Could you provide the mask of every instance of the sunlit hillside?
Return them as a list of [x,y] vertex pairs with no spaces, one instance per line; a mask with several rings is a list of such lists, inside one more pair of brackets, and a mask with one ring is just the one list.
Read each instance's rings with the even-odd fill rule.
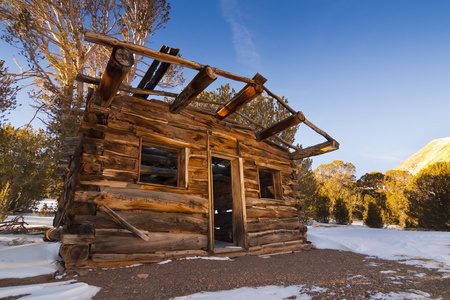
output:
[[406,170],[414,175],[424,168],[434,163],[442,161],[450,162],[450,137],[438,139],[432,141],[405,161],[393,169],[396,170]]

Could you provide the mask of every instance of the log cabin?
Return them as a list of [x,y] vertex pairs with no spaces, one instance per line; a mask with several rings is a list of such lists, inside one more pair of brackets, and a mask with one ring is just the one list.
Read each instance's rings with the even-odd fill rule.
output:
[[[297,186],[297,160],[335,150],[340,146],[337,142],[264,86],[266,79],[258,73],[251,79],[178,57],[178,50],[164,46],[158,51],[87,31],[85,40],[114,48],[102,78],[93,78],[79,73],[77,80],[97,86],[88,93],[83,117],[75,149],[68,164],[54,225],[62,231],[60,254],[68,268],[77,267],[116,266],[194,256],[222,256],[261,255],[310,249],[303,220]],[[266,128],[247,118],[250,126],[233,121],[230,116],[264,91],[279,101],[292,115]],[[196,97],[219,76],[246,84],[234,97],[214,112],[191,104],[201,101]],[[197,75],[177,94],[154,89],[172,64],[197,70]],[[296,147],[276,135],[281,132],[300,123],[308,126],[326,139],[324,143],[306,148]],[[121,83],[134,63],[135,54],[152,58],[153,62],[136,89]],[[149,95],[172,97],[171,102],[147,99]],[[271,142],[270,136],[278,143]]]

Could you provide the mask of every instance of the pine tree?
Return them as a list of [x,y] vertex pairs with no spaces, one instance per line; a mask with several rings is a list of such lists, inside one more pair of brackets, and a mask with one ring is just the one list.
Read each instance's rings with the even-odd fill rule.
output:
[[28,125],[20,129],[16,129],[9,124],[3,124],[0,128],[0,173],[1,209],[0,213],[10,212],[25,211],[29,210],[39,200],[47,196],[50,187],[55,177],[56,168],[52,161],[55,154],[54,140],[41,130],[34,131]]
[[332,212],[332,214],[336,223],[339,224],[344,225],[351,224],[351,219],[350,212],[345,202],[342,198],[339,198],[335,200]]
[[412,222],[411,226],[436,230],[450,231],[450,162],[438,162],[419,172],[413,179],[409,185],[405,193],[408,200],[407,214],[411,218]]
[[364,223],[368,226],[372,228],[382,228],[384,225],[381,210],[373,198],[373,197],[369,196],[367,196],[371,198],[368,202],[366,212],[365,210],[364,217]]

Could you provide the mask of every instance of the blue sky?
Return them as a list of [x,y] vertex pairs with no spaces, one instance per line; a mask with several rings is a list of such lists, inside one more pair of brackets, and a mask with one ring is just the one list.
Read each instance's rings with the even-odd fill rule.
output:
[[[148,47],[158,49],[163,44],[179,48],[182,57],[251,78],[258,72],[268,79],[266,86],[275,93],[286,97],[293,108],[303,112],[306,118],[336,139],[342,147],[337,151],[313,158],[313,168],[337,160],[354,163],[358,178],[368,172],[376,171],[385,172],[395,167],[432,140],[450,136],[450,1],[353,1],[305,1],[227,0],[220,1],[202,0],[184,1],[171,1],[171,19],[165,27],[149,39]],[[295,140],[305,147],[325,141],[320,137],[302,125]],[[22,96],[23,106],[19,112],[12,114],[10,119],[17,127],[30,120],[33,111],[27,107],[27,98]],[[11,60],[14,50],[2,46],[2,59]],[[193,72],[186,71],[187,82],[193,77]],[[219,81],[213,88],[229,81]],[[234,83],[235,90],[244,84]]]

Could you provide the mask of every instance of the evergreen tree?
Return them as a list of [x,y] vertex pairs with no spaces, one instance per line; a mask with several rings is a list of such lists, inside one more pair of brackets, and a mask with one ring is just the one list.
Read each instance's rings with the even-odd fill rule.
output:
[[378,206],[383,217],[383,222],[388,223],[390,218],[390,213],[387,208],[386,202],[385,179],[385,174],[378,172],[372,172],[364,174],[357,182],[357,186],[363,200],[362,205],[366,210],[368,204],[366,199],[373,199],[370,201],[375,201],[376,205]]
[[377,204],[375,200],[372,196],[368,195],[366,195],[367,201],[366,199],[367,205],[367,206],[366,210],[364,214],[364,218],[363,220],[366,225],[372,228],[381,228],[384,226],[383,219],[380,207]]
[[330,204],[329,211],[333,207],[337,199],[340,199],[344,201],[351,214],[354,206],[359,200],[359,195],[355,185],[355,175],[356,170],[353,164],[349,163],[345,163],[342,161],[335,160],[332,163],[320,166],[314,170],[314,174],[322,194],[326,195],[330,200]]
[[438,162],[422,170],[413,178],[406,191],[406,195],[408,202],[407,214],[411,218],[412,222],[411,226],[436,230],[450,231],[450,162]]
[[397,224],[404,227],[410,222],[406,213],[407,205],[408,201],[404,192],[408,184],[412,178],[412,174],[407,171],[396,170],[386,171],[385,178],[386,206],[386,208],[389,213],[389,217],[386,223]]
[[345,202],[342,198],[339,198],[335,200],[332,212],[332,214],[336,223],[339,224],[344,225],[351,224],[351,219],[350,212]]
[[54,146],[54,140],[41,130],[34,131],[29,126],[19,129],[15,129],[9,124],[3,124],[0,128],[0,207],[0,213],[23,211],[27,211],[40,200],[48,195],[50,186],[55,178],[55,166],[52,162],[55,151]]
[[313,218],[317,221],[323,223],[329,223],[330,214],[331,202],[330,198],[326,195],[321,193],[319,193],[314,197],[314,201],[312,205],[312,210]]

